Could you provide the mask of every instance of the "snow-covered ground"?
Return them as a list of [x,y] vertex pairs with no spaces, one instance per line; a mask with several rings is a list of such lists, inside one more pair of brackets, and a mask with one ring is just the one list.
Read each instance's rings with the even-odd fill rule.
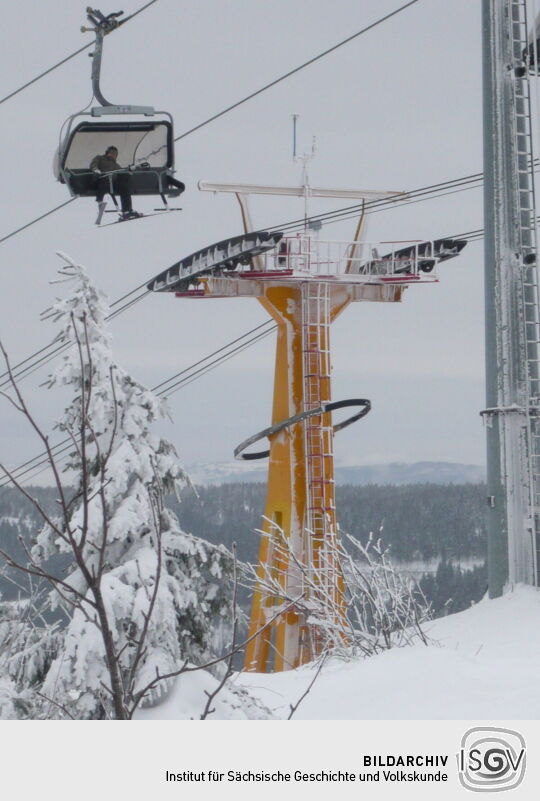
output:
[[[432,642],[428,647],[421,644],[385,652],[375,657],[348,662],[329,660],[294,715],[298,719],[539,719],[540,712],[540,592],[531,587],[520,587],[500,599],[483,601],[470,609],[432,622],[425,628]],[[301,669],[275,674],[240,674],[235,677],[236,688],[246,690],[271,711],[274,718],[286,718],[313,678],[313,666],[307,666]],[[215,686],[215,680],[207,674],[196,673],[181,677],[165,702],[153,709],[140,711],[140,719],[171,719],[198,718],[207,698],[203,693]],[[254,706],[247,716],[240,706],[238,696],[230,698],[228,692],[213,705],[217,708],[211,719],[266,717],[261,709]]]

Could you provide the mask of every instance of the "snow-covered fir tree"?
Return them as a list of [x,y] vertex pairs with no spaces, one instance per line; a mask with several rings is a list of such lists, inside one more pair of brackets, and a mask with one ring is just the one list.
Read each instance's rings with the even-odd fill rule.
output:
[[57,654],[61,636],[57,625],[51,625],[43,618],[32,594],[20,600],[4,601],[0,598],[0,719],[12,719],[31,718],[39,716],[43,703],[36,691],[40,688],[53,660]]
[[50,377],[49,386],[65,386],[73,396],[56,428],[71,440],[72,448],[67,469],[77,477],[73,499],[60,492],[58,520],[49,518],[38,536],[31,555],[41,565],[55,553],[68,553],[74,558],[68,576],[55,586],[56,601],[70,611],[71,618],[58,653],[43,682],[42,693],[54,704],[59,716],[66,712],[76,718],[130,718],[137,705],[160,693],[161,683],[143,697],[144,688],[161,676],[177,671],[186,662],[201,664],[212,656],[212,635],[216,621],[230,612],[230,590],[225,579],[232,569],[230,552],[182,532],[174,514],[164,506],[163,497],[185,478],[173,446],[152,433],[152,425],[166,412],[163,401],[142,386],[114,362],[106,320],[109,310],[104,296],[94,286],[84,268],[64,257],[69,264],[62,273],[74,284],[70,295],[54,305],[51,316],[60,329],[58,343],[67,346],[60,366]]

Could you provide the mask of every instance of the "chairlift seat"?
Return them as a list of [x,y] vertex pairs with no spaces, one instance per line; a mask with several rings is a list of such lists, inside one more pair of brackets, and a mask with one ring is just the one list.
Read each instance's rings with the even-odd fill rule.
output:
[[[181,192],[173,187],[168,187],[167,176],[173,174],[166,168],[155,168],[127,171],[130,176],[130,192],[133,196],[152,195],[166,195],[170,197],[176,197]],[[98,178],[111,178],[115,175],[124,173],[103,173],[100,177],[88,169],[76,169],[65,171],[61,182],[68,184],[72,194],[81,197],[95,197]]]

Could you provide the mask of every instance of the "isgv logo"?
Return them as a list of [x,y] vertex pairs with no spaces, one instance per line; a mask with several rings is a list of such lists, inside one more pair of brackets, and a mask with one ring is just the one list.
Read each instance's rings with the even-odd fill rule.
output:
[[493,727],[476,727],[468,730],[462,737],[460,750],[457,756],[460,783],[468,790],[482,792],[492,792],[510,790],[516,787],[522,782],[526,767],[526,747],[524,737],[519,733],[509,729]]

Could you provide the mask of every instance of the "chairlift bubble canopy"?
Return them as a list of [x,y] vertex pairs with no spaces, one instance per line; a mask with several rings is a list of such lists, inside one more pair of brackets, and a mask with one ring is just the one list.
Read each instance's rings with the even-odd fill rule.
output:
[[[119,107],[93,108],[89,115],[76,115],[71,120],[56,159],[55,172],[58,180],[67,185],[73,196],[92,197],[96,195],[96,177],[90,168],[91,161],[97,155],[104,155],[108,147],[115,146],[118,151],[118,162],[122,168],[121,172],[129,172],[131,176],[130,189],[132,195],[157,195],[176,194],[168,189],[168,177],[174,174],[174,141],[172,116],[167,112],[156,112],[148,107],[132,107],[140,113],[131,113],[118,111]],[[114,120],[101,119],[106,113],[115,116]],[[106,173],[111,180],[114,173]]]

